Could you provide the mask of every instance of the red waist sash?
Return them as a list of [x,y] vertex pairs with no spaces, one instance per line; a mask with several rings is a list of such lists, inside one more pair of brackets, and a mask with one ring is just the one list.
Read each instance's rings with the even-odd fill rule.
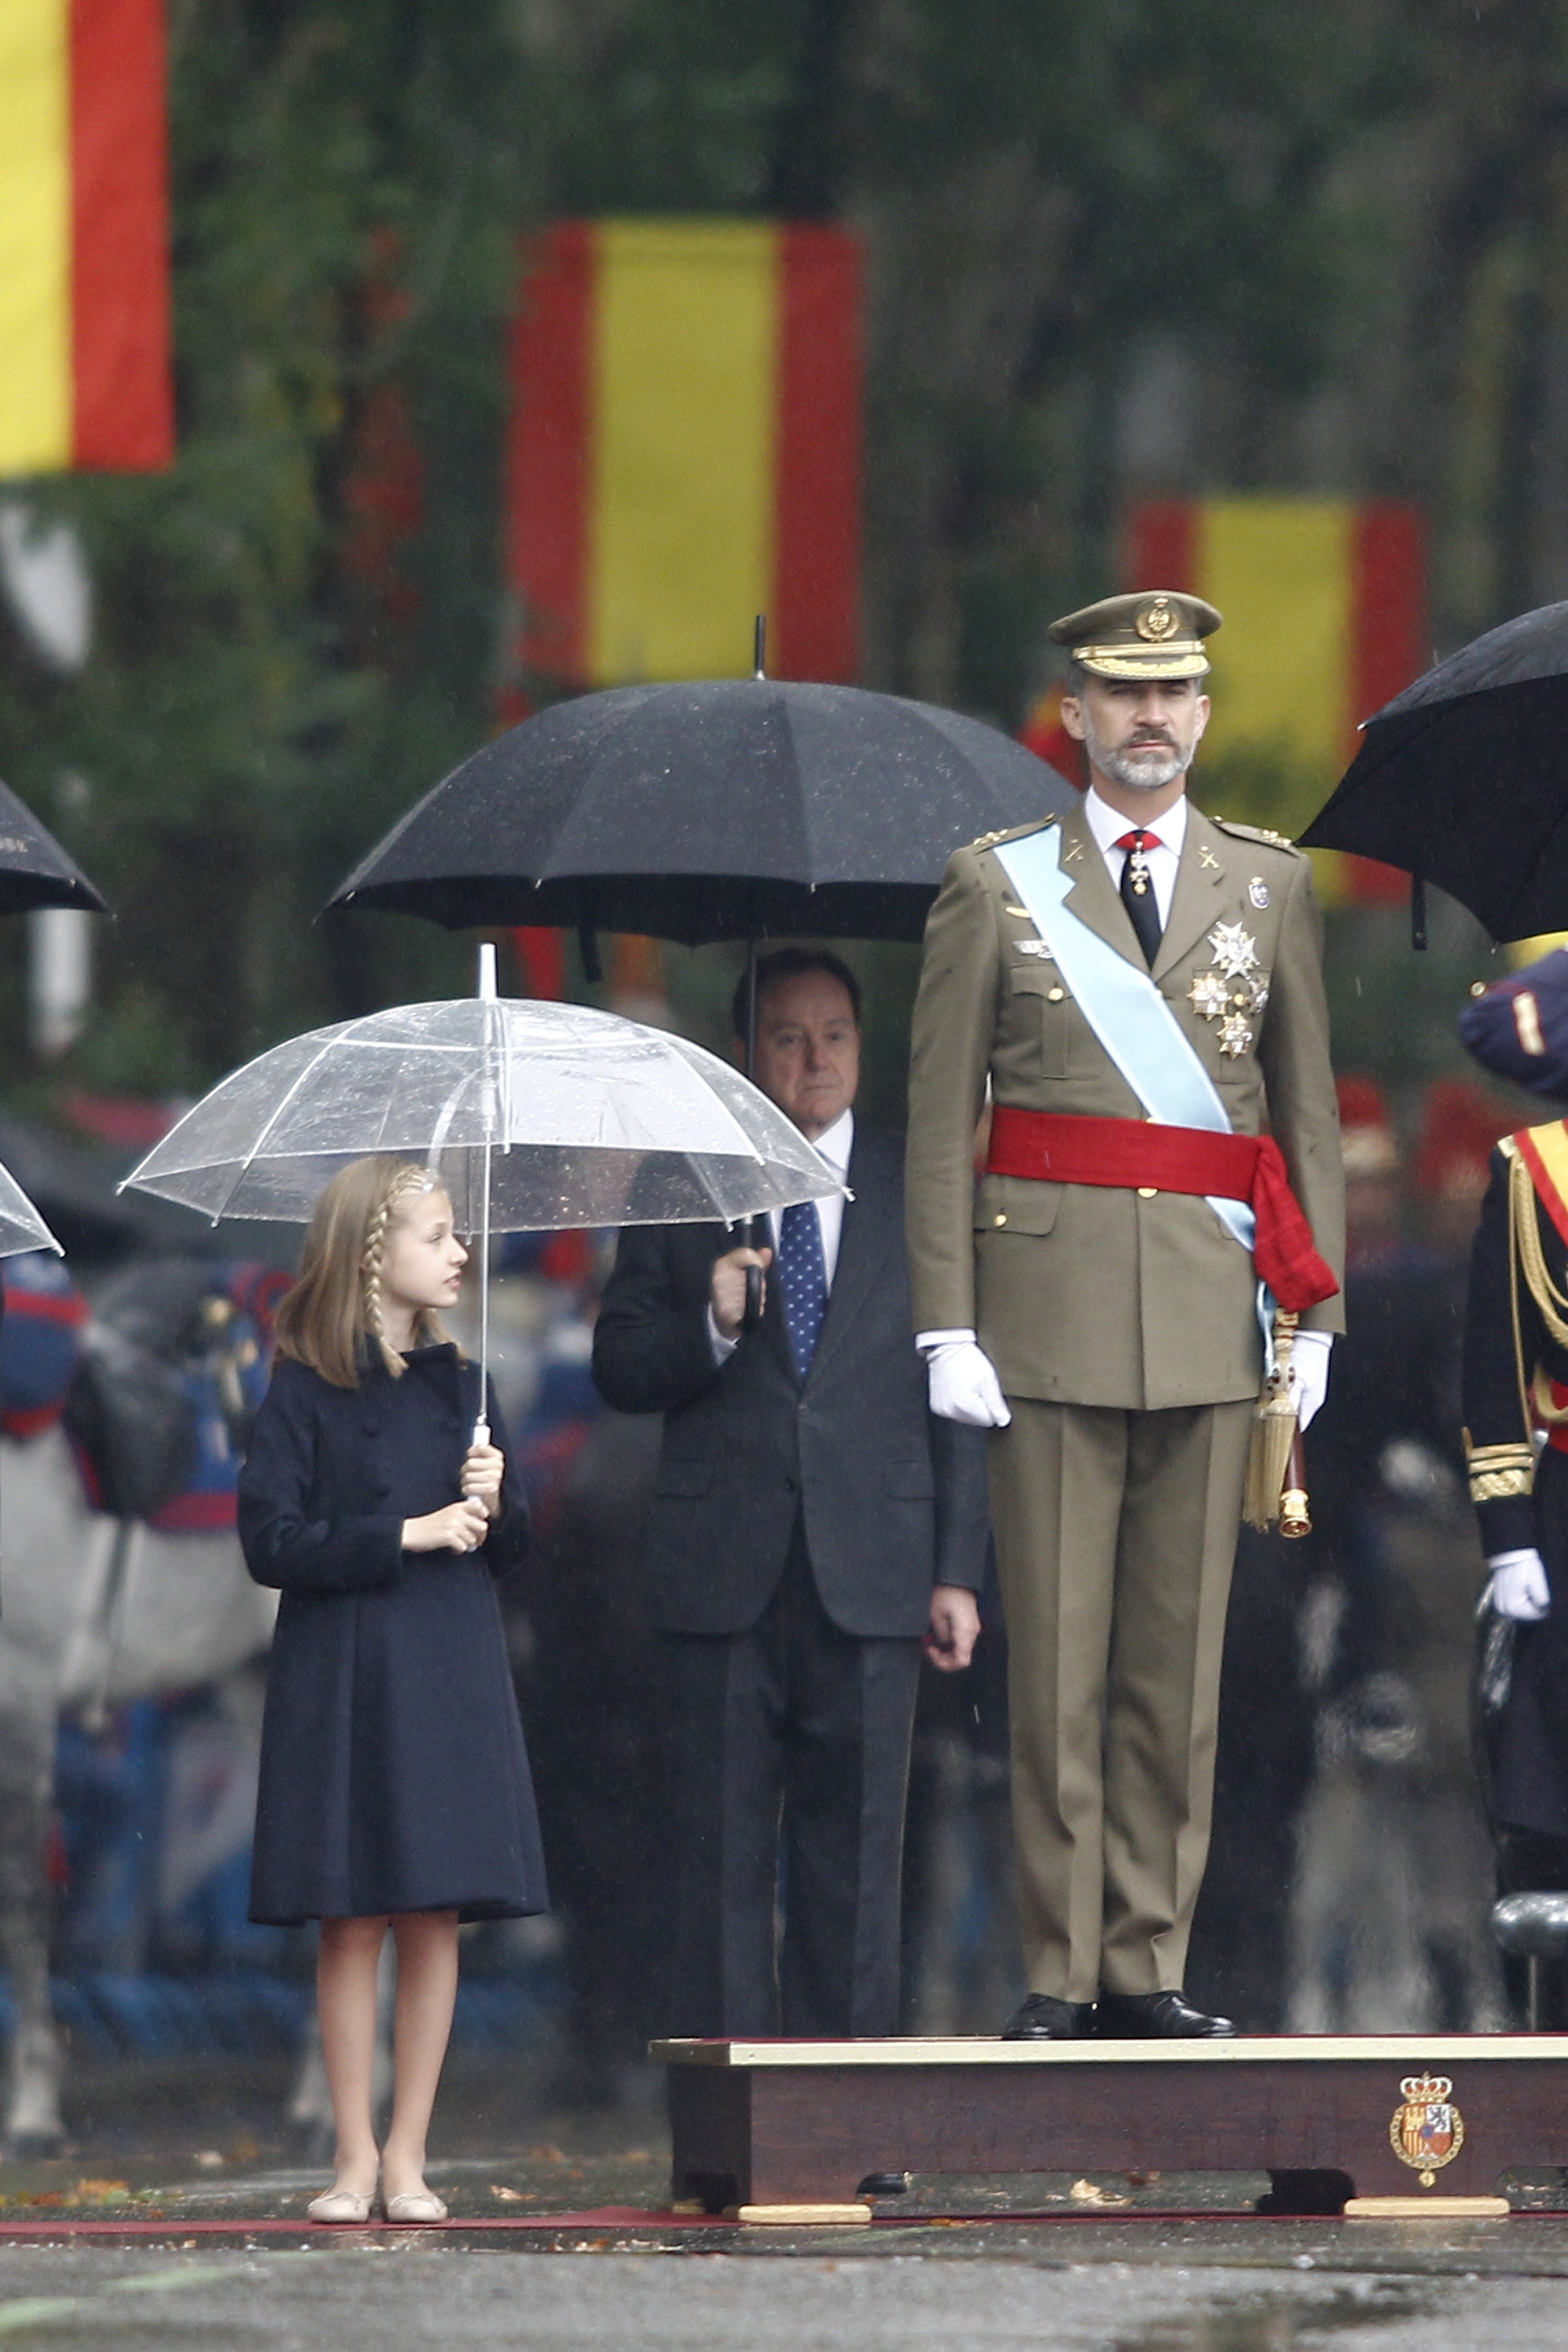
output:
[[1282,1309],[1298,1313],[1336,1294],[1340,1285],[1316,1251],[1310,1226],[1291,1188],[1282,1155],[1274,1139],[1114,1118],[1048,1113],[999,1104],[993,1108],[988,1172],[1025,1179],[1228,1198],[1249,1202],[1257,1219],[1253,1262]]
[[[1568,1453],[1568,1422],[1554,1422],[1547,1424],[1547,1444],[1554,1450]],[[1546,1383],[1552,1405],[1559,1412],[1568,1408],[1568,1387],[1547,1376]]]

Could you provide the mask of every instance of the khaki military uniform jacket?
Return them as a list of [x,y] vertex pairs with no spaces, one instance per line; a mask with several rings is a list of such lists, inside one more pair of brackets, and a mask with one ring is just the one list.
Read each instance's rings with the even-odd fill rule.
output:
[[[907,1164],[907,1223],[916,1330],[975,1328],[1009,1395],[1139,1411],[1239,1400],[1257,1394],[1262,1361],[1253,1263],[1202,1197],[974,1175],[974,1139],[989,1083],[995,1101],[1032,1110],[1144,1118],[1143,1107],[1103,1050],[1050,958],[1027,950],[1039,938],[990,845],[977,844],[953,856],[929,919],[914,1026]],[[1191,807],[1170,912],[1152,976],[1213,1081],[1238,1133],[1273,1132],[1321,1254],[1338,1275],[1343,1265],[1343,1177],[1321,966],[1322,929],[1307,857],[1270,835],[1211,821]],[[1062,822],[1061,859],[1075,880],[1066,907],[1142,970],[1144,955],[1080,804]],[[1214,983],[1193,984],[1218,969],[1212,933],[1218,925],[1239,925],[1254,946],[1265,999],[1226,1034]],[[1338,1297],[1302,1317],[1305,1328],[1343,1329]]]

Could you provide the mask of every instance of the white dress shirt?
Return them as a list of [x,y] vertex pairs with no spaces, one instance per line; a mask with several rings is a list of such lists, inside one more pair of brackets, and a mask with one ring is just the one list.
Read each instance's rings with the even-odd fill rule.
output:
[[[841,1191],[818,1198],[814,1204],[819,1221],[827,1291],[831,1294],[841,1244],[845,1197]],[[814,1140],[814,1148],[839,1179],[846,1180],[853,1144],[854,1118],[852,1108],[848,1108]],[[739,1340],[726,1338],[718,1331],[710,1302],[708,1309],[708,1328],[716,1362],[724,1363],[732,1354]],[[779,1212],[768,1212],[768,1223],[776,1265],[779,1239]]]
[[1157,820],[1140,822],[1110,806],[1091,785],[1085,795],[1084,811],[1091,831],[1103,854],[1113,886],[1119,895],[1123,874],[1129,852],[1113,845],[1132,830],[1141,830],[1154,837],[1145,856],[1162,930],[1167,925],[1187,823],[1187,802],[1184,793]]

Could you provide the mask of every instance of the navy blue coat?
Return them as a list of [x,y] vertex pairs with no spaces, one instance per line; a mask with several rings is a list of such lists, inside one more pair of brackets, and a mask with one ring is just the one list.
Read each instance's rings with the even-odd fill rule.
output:
[[[404,1554],[401,1525],[455,1500],[472,1423],[474,1377],[450,1345],[414,1350],[399,1380],[377,1364],[353,1391],[338,1389],[294,1360],[279,1360],[256,1423],[238,1490],[239,1533],[252,1577],[282,1594],[267,1677],[250,1914],[258,1922],[293,1926],[315,1918],[453,1909],[469,1918],[527,1916],[548,1903],[534,1798],[493,1579],[517,1560],[526,1542],[527,1509],[509,1458],[500,1516],[478,1553]],[[488,1415],[498,1446],[507,1443],[492,1391]]]

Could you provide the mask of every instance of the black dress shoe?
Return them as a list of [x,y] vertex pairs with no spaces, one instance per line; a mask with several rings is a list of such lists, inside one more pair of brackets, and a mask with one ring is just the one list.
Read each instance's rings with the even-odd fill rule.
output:
[[1133,1996],[1102,1993],[1095,2014],[1095,2032],[1100,2038],[1178,2039],[1234,2037],[1236,2028],[1228,2018],[1207,2014],[1190,2002],[1180,1990],[1168,1990],[1148,1995]]
[[1094,2013],[1093,2004],[1071,2002],[1051,1996],[1030,1994],[1006,2027],[1001,2039],[1065,2039],[1086,2038],[1092,2033]]

